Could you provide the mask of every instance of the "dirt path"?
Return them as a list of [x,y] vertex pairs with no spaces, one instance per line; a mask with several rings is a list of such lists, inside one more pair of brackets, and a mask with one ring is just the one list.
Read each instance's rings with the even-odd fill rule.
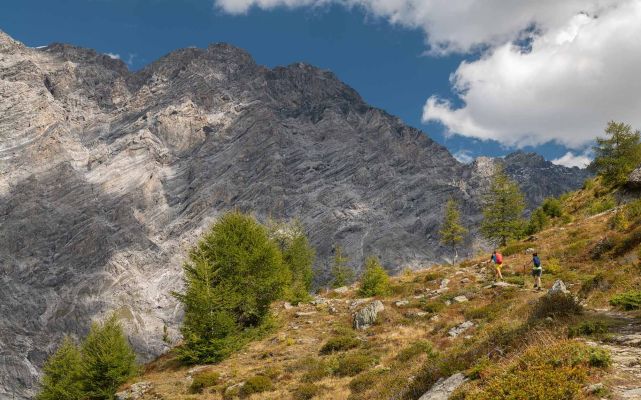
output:
[[591,344],[598,345],[610,351],[612,358],[612,367],[604,382],[609,386],[612,391],[611,399],[616,400],[641,399],[641,320],[636,318],[632,318],[623,314],[608,312],[603,313],[616,321],[615,325],[610,329],[611,336],[604,340],[596,342],[588,342]]

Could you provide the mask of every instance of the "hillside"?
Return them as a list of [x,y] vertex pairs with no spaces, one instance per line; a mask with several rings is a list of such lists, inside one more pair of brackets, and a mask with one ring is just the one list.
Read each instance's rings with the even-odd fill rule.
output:
[[[444,202],[452,196],[461,202],[464,222],[473,228],[479,220],[480,183],[492,171],[458,163],[445,148],[397,118],[371,106],[332,73],[301,63],[271,69],[258,65],[247,52],[227,44],[214,44],[205,49],[176,50],[136,72],[129,71],[123,62],[92,50],[58,43],[39,49],[28,48],[0,31],[0,305],[4,316],[0,321],[0,337],[4,356],[0,369],[0,395],[22,398],[32,395],[43,362],[64,335],[84,336],[90,321],[114,310],[124,317],[131,340],[142,360],[148,361],[170,348],[162,339],[165,327],[174,340],[182,312],[169,293],[181,287],[181,265],[188,249],[207,226],[224,211],[235,208],[254,213],[260,220],[301,218],[317,251],[317,284],[326,280],[326,263],[337,243],[344,248],[354,269],[359,269],[364,256],[376,253],[393,272],[439,263],[449,253],[438,244],[437,231]],[[527,190],[534,204],[539,197],[558,193],[582,183],[586,172],[524,163],[530,156],[522,156],[517,170],[545,173],[545,185],[529,178],[527,185],[540,185],[540,190]],[[471,249],[478,238],[473,231],[469,239]],[[559,170],[568,176],[555,183]]]
[[[435,266],[425,271],[407,272],[392,280],[393,295],[380,298],[384,306],[375,324],[362,331],[351,327],[354,312],[376,299],[359,299],[356,285],[348,290],[321,292],[312,303],[295,307],[282,303],[274,304],[273,311],[278,326],[274,331],[227,360],[215,365],[181,366],[170,353],[147,365],[144,374],[135,380],[122,398],[157,399],[217,399],[230,398],[271,399],[418,399],[441,378],[455,377],[438,386],[444,398],[433,393],[420,399],[502,399],[509,395],[519,398],[616,399],[638,399],[641,395],[641,377],[639,339],[641,333],[639,255],[641,220],[641,200],[623,191],[612,193],[602,187],[597,180],[589,183],[584,190],[562,197],[564,216],[554,221],[554,226],[524,241],[512,243],[502,250],[506,258],[505,283],[495,284],[485,253],[455,266]],[[544,266],[543,283],[546,290],[561,279],[572,293],[569,297],[548,297],[547,291],[533,291],[530,273],[531,248],[539,252]],[[206,376],[211,380],[195,393],[193,383]],[[626,223],[618,226],[613,225],[616,215],[624,215]],[[140,397],[125,397],[131,390],[140,392]],[[262,381],[261,393],[249,394]],[[627,201],[616,207],[616,198]],[[576,296],[578,303],[566,300]],[[446,389],[452,389],[463,381],[455,392]],[[243,391],[243,384],[252,389]]]

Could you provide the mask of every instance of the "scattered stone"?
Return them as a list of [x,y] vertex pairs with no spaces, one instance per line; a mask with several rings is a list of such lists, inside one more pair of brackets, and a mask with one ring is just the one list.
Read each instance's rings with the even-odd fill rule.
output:
[[498,282],[494,282],[490,287],[497,288],[503,288],[512,287],[516,286],[516,285],[508,283],[509,282],[499,281]]
[[334,292],[337,293],[345,293],[349,291],[349,288],[345,286],[344,286],[334,289]]
[[350,310],[352,310],[365,303],[366,303],[372,299],[370,298],[360,298],[362,299],[357,299],[350,302],[349,305]]
[[328,303],[328,300],[320,296],[316,296],[311,302],[311,304],[316,306],[326,304]]
[[408,305],[409,303],[410,302],[406,300],[403,300],[395,302],[395,306],[398,307],[403,307]]
[[434,292],[438,293],[436,294],[441,294],[446,292],[450,289],[446,287],[442,288],[440,288]]
[[464,271],[458,270],[455,272],[455,275],[460,275],[465,273]]
[[296,318],[297,317],[305,317],[313,315],[317,313],[317,311],[309,311],[305,312],[301,311],[299,311],[295,313]]
[[127,389],[121,392],[115,394],[116,400],[138,400],[143,398],[147,392],[149,392],[154,386],[149,382],[139,382],[133,384]]
[[532,241],[537,241],[539,240],[538,236],[534,235],[532,235],[527,238],[527,241],[534,242]]
[[446,289],[450,281],[449,279],[445,278],[446,279],[442,279],[440,285],[440,289]]
[[466,277],[462,279],[461,278],[460,283],[465,284],[469,283],[471,280],[468,278]]
[[448,306],[452,304],[453,303],[449,300],[446,300],[444,303]]
[[633,188],[637,188],[641,187],[641,167],[637,167],[628,177],[627,184],[627,186]]
[[527,248],[525,252],[527,254],[532,254],[536,252],[537,251],[533,248]]
[[384,305],[380,300],[376,300],[354,314],[353,321],[353,327],[360,330],[365,329],[372,325],[376,320],[379,312],[384,311]]
[[413,299],[421,299],[425,298],[425,295],[424,294],[420,294],[420,295],[413,296]]
[[429,320],[429,321],[434,322],[438,322],[440,319],[441,318],[437,315],[432,316]]
[[286,301],[283,305],[283,306],[285,310],[289,310],[293,308],[293,305],[291,303],[287,302]]
[[597,394],[602,392],[605,388],[605,387],[603,383],[597,383],[584,387],[584,391],[589,394]]
[[465,377],[462,373],[458,373],[453,375],[446,379],[441,378],[433,385],[431,389],[420,397],[419,400],[447,400],[454,391],[467,381]]
[[548,291],[548,295],[553,295],[559,293],[567,294],[570,293],[567,289],[563,281],[561,280],[556,280],[552,286]]
[[453,300],[457,303],[463,303],[468,301],[468,298],[466,296],[462,295],[456,297],[455,296]]
[[452,328],[448,331],[448,335],[452,337],[457,337],[465,331],[470,328],[474,326],[474,323],[471,321],[465,321],[457,326]]

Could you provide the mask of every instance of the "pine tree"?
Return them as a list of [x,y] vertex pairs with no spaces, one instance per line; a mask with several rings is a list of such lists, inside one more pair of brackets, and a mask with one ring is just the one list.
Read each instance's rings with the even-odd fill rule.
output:
[[92,324],[90,331],[81,346],[82,381],[86,399],[99,400],[109,400],[113,399],[118,387],[131,377],[136,374],[137,370],[135,355],[124,334],[121,326],[118,322],[115,315],[111,317],[102,323],[96,323]]
[[377,257],[371,256],[366,259],[364,267],[364,271],[359,292],[363,296],[367,297],[376,296],[383,296],[389,294],[390,290],[389,276],[384,268],[380,263]]
[[483,221],[481,227],[481,232],[487,239],[495,242],[503,246],[506,245],[509,239],[517,239],[523,235],[525,227],[525,222],[523,218],[523,214],[525,207],[525,202],[524,197],[517,184],[509,179],[502,169],[499,169],[495,172],[489,193],[485,196],[485,204],[483,210]]
[[48,359],[43,368],[43,376],[41,382],[41,390],[35,400],[80,400],[85,398],[83,389],[82,376],[81,353],[77,346],[70,337],[65,337],[62,343],[55,353]]
[[607,138],[596,138],[597,144],[593,149],[596,157],[590,166],[590,168],[602,177],[605,183],[613,186],[620,185],[626,182],[627,178],[632,171],[641,164],[641,134],[638,130],[633,132],[630,125],[613,121],[609,122],[605,131]]
[[281,252],[274,240],[269,238],[267,230],[252,217],[238,212],[229,212],[220,218],[192,251],[184,267],[185,277],[185,292],[175,295],[184,306],[185,314],[181,329],[184,339],[184,344],[179,351],[183,360],[190,363],[201,362],[218,362],[240,347],[248,340],[254,329],[260,328],[267,316],[272,302],[282,297],[292,278],[289,270],[283,261]]
[[468,232],[467,229],[462,226],[460,220],[460,213],[458,205],[455,199],[450,199],[447,203],[445,209],[442,226],[439,232],[441,237],[441,243],[454,249],[455,253],[455,259],[458,258],[458,245],[464,240],[464,235]]
[[342,247],[338,245],[335,248],[335,254],[331,270],[333,279],[331,284],[332,288],[336,288],[340,287],[345,286],[352,282],[353,278],[353,271],[347,266],[348,258],[343,255]]
[[293,237],[283,250],[283,258],[284,262],[289,268],[292,278],[291,283],[289,300],[295,304],[300,302],[309,300],[313,276],[312,268],[315,257],[315,253],[302,229],[298,229]]

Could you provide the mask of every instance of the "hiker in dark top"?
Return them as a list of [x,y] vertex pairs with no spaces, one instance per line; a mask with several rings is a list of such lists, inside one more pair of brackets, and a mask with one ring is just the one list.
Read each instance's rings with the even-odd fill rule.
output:
[[533,265],[532,271],[532,275],[534,278],[534,289],[536,290],[540,290],[542,289],[541,285],[541,281],[542,269],[540,258],[538,257],[538,253],[533,253],[533,257],[532,261]]

